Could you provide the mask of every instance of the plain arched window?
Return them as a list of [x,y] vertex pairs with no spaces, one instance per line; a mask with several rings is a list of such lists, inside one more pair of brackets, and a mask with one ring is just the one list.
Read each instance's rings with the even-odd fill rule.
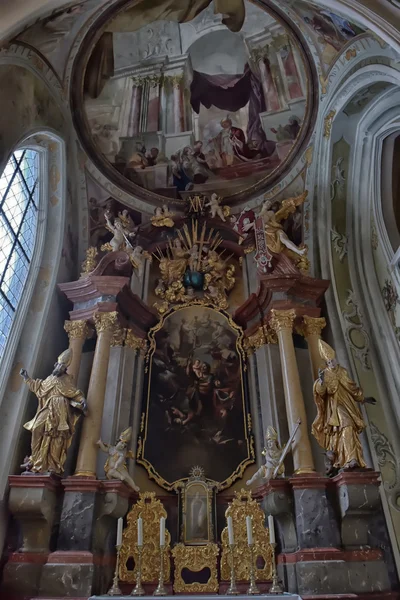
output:
[[35,245],[38,217],[39,193],[39,174],[40,152],[27,148],[17,150],[13,153],[0,177],[0,359],[3,357],[4,350],[18,306],[20,300],[23,294]]

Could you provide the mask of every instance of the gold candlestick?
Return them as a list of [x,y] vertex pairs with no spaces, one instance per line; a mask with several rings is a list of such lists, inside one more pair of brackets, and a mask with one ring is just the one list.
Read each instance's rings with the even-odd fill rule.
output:
[[240,593],[236,585],[235,575],[234,558],[234,551],[235,545],[230,543],[229,548],[230,546],[230,569],[231,573],[230,580],[230,585],[226,592],[226,595],[237,595]]
[[153,595],[156,596],[163,596],[167,594],[167,592],[164,585],[164,553],[165,545],[160,545],[160,562],[159,581],[158,585]]
[[122,595],[122,593],[118,585],[119,573],[119,558],[121,545],[116,545],[117,554],[116,555],[116,563],[114,575],[113,582],[111,587],[107,593],[107,595],[112,596],[117,596]]
[[276,594],[280,594],[284,593],[284,591],[277,574],[276,559],[276,554],[275,550],[276,546],[276,543],[271,543],[272,551],[272,566],[273,570],[272,575],[272,585],[270,589],[270,593]]
[[137,546],[138,554],[138,561],[137,568],[136,583],[135,588],[131,591],[131,596],[142,596],[146,593],[145,592],[142,586],[141,580],[142,576],[142,560],[143,546],[139,545]]
[[254,553],[254,544],[247,544],[249,545],[250,553],[250,570],[249,587],[247,591],[248,596],[249,595],[255,595],[260,594],[260,592],[256,584],[255,574]]

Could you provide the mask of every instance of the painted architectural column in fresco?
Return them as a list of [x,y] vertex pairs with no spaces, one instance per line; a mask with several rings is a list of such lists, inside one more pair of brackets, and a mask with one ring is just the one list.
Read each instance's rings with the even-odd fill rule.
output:
[[96,478],[97,447],[96,443],[100,438],[107,381],[108,365],[112,340],[120,330],[117,311],[108,313],[96,313],[94,318],[97,335],[97,339],[87,396],[88,412],[83,423],[75,476]]
[[267,112],[275,111],[279,110],[280,106],[278,93],[273,79],[271,73],[270,64],[268,58],[267,49],[263,49],[256,54],[257,58],[257,63],[259,68],[262,86],[266,105]]
[[296,312],[294,309],[288,310],[279,310],[271,309],[271,315],[270,326],[276,331],[278,338],[285,397],[286,408],[289,430],[290,435],[297,425],[298,420],[302,421],[295,437],[295,443],[293,447],[293,457],[295,474],[309,473],[315,471],[314,463],[308,431],[306,412],[301,386],[292,334],[294,321],[296,317]]
[[325,367],[324,362],[320,355],[318,345],[322,330],[326,325],[326,320],[323,318],[315,318],[305,315],[303,318],[303,333],[306,340],[307,340],[313,374],[314,380],[318,379],[318,370]]
[[80,368],[83,345],[90,331],[86,321],[79,320],[77,321],[65,321],[64,328],[68,335],[69,339],[69,346],[72,351],[72,360],[67,372],[72,378],[75,385],[78,379]]
[[134,136],[138,134],[140,130],[140,116],[141,110],[142,90],[142,86],[139,80],[135,77],[132,89],[131,109],[130,109],[128,129],[128,136],[130,137]]
[[282,79],[286,90],[288,100],[295,100],[303,97],[303,93],[298,70],[295,60],[293,50],[289,39],[285,36],[277,56],[278,56],[278,60],[282,65],[282,69],[284,76]]
[[155,132],[159,130],[159,123],[160,101],[160,75],[155,75],[150,78],[148,89],[147,114],[147,125],[146,130],[149,132]]
[[184,124],[183,103],[181,87],[183,80],[182,75],[175,75],[172,77],[173,91],[174,120],[175,133],[180,133],[184,131]]

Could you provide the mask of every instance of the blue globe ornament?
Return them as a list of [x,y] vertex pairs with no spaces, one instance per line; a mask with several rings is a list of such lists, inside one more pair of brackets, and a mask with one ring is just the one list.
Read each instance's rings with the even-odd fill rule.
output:
[[200,272],[196,271],[187,270],[184,275],[183,284],[186,288],[191,287],[197,290],[202,290],[204,282],[204,274]]

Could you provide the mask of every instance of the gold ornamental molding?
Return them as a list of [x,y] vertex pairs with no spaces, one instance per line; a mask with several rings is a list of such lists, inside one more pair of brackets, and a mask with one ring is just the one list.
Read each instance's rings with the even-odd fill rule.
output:
[[[265,526],[265,515],[256,500],[252,499],[251,492],[243,489],[239,492],[235,492],[235,497],[225,512],[225,517],[232,516],[235,545],[233,551],[233,557],[237,581],[249,581],[251,556],[247,540],[246,517],[251,515],[252,523],[254,550],[254,556],[263,558],[264,565],[260,568],[256,568],[255,573],[256,580],[265,581],[271,580],[273,568],[272,559],[272,548],[269,542],[269,531]],[[222,552],[221,559],[221,579],[227,582],[230,578],[230,569],[231,551],[228,536],[228,528],[225,527],[221,535]]]
[[[178,543],[172,550],[172,555],[174,558],[174,592],[190,594],[197,593],[218,593],[219,587],[217,568],[217,562],[219,554],[218,544],[212,543],[202,546],[187,546],[182,543]],[[209,568],[210,574],[208,581],[204,583],[197,582],[186,584],[182,576],[182,570],[187,569],[192,572],[199,572],[205,568]]]
[[[127,515],[127,526],[124,531],[120,553],[119,580],[128,583],[135,583],[137,579],[138,552],[137,539],[137,522],[140,515],[142,519],[143,527],[143,546],[141,566],[141,582],[157,582],[159,577],[160,561],[160,517],[167,518],[167,513],[160,500],[156,499],[155,492],[144,492],[140,494],[139,499]],[[170,557],[170,545],[171,537],[169,532],[166,528],[165,533],[164,568],[165,582],[170,581],[170,572],[171,568]],[[132,570],[128,569],[129,559],[133,559],[134,566]]]

